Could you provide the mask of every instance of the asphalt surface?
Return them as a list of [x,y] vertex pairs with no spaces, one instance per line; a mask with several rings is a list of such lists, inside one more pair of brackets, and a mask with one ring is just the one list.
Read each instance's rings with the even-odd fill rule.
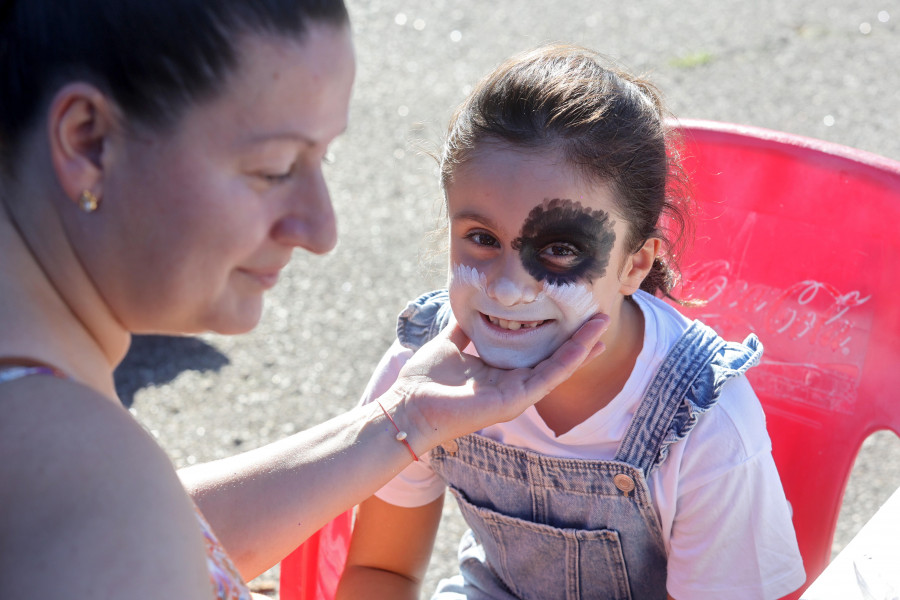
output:
[[[327,172],[339,220],[340,244],[328,257],[313,257],[299,251],[268,299],[264,318],[254,333],[234,338],[210,335],[197,338],[139,337],[116,376],[122,397],[181,467],[254,448],[322,421],[354,405],[380,355],[392,341],[395,317],[408,299],[442,284],[443,272],[439,249],[427,235],[438,226],[440,198],[432,152],[437,149],[451,111],[478,79],[506,56],[548,41],[572,42],[600,50],[650,78],[662,89],[675,115],[759,126],[832,141],[900,160],[900,68],[900,4],[897,0],[757,1],[654,0],[639,2],[560,0],[553,2],[352,0],[349,4],[356,34],[358,73],[348,132],[333,146],[334,163]],[[835,547],[841,547],[900,483],[900,443],[893,435],[879,434],[865,444],[846,495]],[[456,509],[448,509],[425,590],[455,567],[455,545],[462,528]],[[277,579],[277,569],[257,580],[263,591]]]

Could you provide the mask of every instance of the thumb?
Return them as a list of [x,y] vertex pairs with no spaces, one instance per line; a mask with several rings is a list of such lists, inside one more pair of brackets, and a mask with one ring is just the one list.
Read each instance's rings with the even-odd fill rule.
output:
[[463,351],[469,344],[470,340],[466,333],[462,329],[451,312],[448,325],[440,332],[439,336],[443,336],[447,338],[457,347],[459,351]]

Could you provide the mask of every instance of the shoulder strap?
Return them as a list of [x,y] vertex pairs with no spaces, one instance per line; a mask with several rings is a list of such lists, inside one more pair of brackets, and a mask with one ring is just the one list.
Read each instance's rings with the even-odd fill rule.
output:
[[425,294],[409,303],[398,317],[397,332],[397,337],[403,346],[416,351],[423,345],[432,339],[449,323],[451,312],[449,301],[449,294],[447,290],[437,290]]
[[755,335],[751,335],[741,344],[725,341],[710,328],[695,320],[670,351],[655,375],[619,448],[616,458],[640,468],[647,476],[666,458],[670,445],[684,438],[696,424],[700,416],[707,411],[717,402],[723,386],[729,379],[742,374],[759,362],[763,349]]
[[0,370],[6,371],[18,368],[30,372],[27,374],[51,374],[60,377],[67,377],[62,371],[47,363],[34,359],[22,357],[0,357]]

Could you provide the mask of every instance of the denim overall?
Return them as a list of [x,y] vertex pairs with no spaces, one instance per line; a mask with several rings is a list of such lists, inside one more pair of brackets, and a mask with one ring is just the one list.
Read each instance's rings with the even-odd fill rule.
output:
[[[666,458],[669,445],[684,438],[704,412],[714,405],[724,383],[758,363],[763,349],[753,334],[742,344],[726,343],[709,328],[695,320],[670,351],[648,387],[613,460],[588,460],[551,457],[503,444],[474,433],[434,448],[429,458],[433,470],[448,484],[470,529],[462,539],[459,553],[461,577],[442,581],[433,598],[508,599],[546,600],[550,599],[665,600],[667,558],[659,519],[648,489],[647,478]],[[404,345],[415,350],[433,336],[446,324],[450,311],[446,290],[428,293],[410,304],[400,317],[397,336]]]

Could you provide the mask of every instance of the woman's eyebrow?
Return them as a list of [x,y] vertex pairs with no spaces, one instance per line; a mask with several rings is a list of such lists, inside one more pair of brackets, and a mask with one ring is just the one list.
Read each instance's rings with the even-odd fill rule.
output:
[[[246,140],[246,144],[250,145],[281,141],[298,143],[310,147],[314,147],[323,142],[300,131],[274,131],[272,132],[263,132],[254,134]],[[345,126],[335,134],[334,138],[338,137],[346,132],[349,127]]]

